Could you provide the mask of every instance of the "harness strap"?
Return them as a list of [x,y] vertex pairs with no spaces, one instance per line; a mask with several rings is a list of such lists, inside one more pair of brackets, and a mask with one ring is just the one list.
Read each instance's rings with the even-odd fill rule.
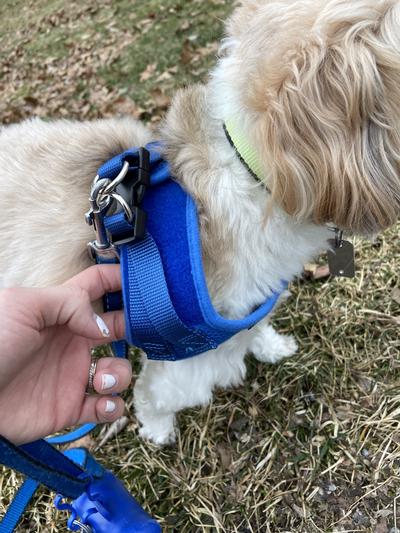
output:
[[[118,291],[111,293],[106,293],[103,298],[103,304],[104,312],[110,312],[114,311],[121,310],[123,306],[122,297],[122,291]],[[123,339],[118,341],[114,341],[110,344],[112,353],[115,357],[124,358],[128,357],[128,347],[127,343]],[[117,259],[109,259],[107,260],[97,255],[96,260],[96,264],[117,264],[119,263]],[[80,436],[76,438],[82,438]]]
[[[98,173],[99,178],[112,180],[119,174],[125,162],[129,162],[131,168],[137,168],[138,158],[138,153],[136,149],[128,150],[114,157],[105,163],[99,168]],[[114,311],[123,309],[122,292],[118,292],[106,294],[103,299],[103,304],[105,312]],[[153,151],[150,157],[150,163],[154,170],[154,180],[157,181],[157,172],[163,179],[165,163],[157,152]],[[128,353],[128,345],[124,340],[111,342],[112,353],[117,357],[127,357]],[[106,259],[97,255],[96,262],[100,264],[111,263],[115,264],[119,262],[116,258]],[[127,223],[130,234],[133,230],[133,226]],[[106,228],[111,232],[113,228]]]
[[[178,316],[171,300],[164,274],[162,261],[157,246],[151,236],[147,234],[144,240],[136,242],[134,246],[121,246],[121,268],[123,279],[126,324],[128,324],[127,333],[128,342],[143,348],[149,357],[160,360],[174,360],[189,357],[195,352],[209,350],[218,346],[204,335],[184,325]],[[132,336],[132,331],[134,335],[138,335],[138,340]]]

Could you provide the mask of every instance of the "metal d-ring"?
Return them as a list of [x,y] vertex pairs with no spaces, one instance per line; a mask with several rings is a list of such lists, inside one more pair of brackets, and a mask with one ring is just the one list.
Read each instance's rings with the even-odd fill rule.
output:
[[103,192],[103,194],[107,195],[114,192],[116,188],[124,179],[129,169],[129,162],[125,161],[121,170],[114,180],[111,181],[105,188]]
[[96,176],[91,190],[89,199],[91,206],[93,210],[100,210],[106,207],[110,200],[110,194],[104,194],[105,189],[111,184],[110,180],[105,178],[99,178],[99,176]]
[[113,192],[112,192],[108,195],[118,202],[121,206],[129,222],[132,222],[133,218],[133,213],[129,205],[123,197],[117,193]]

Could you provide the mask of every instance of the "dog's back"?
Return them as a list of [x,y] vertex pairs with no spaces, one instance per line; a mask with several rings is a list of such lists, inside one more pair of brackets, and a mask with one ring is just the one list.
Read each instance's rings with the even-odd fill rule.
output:
[[38,119],[29,120],[17,125],[3,127],[0,131],[0,165],[2,176],[0,183],[0,211],[2,215],[0,221],[0,287],[15,285],[40,286],[62,282],[90,264],[86,249],[86,243],[93,238],[92,231],[85,223],[84,215],[88,208],[88,201],[91,184],[99,166],[111,157],[130,147],[146,144],[152,138],[149,130],[135,120],[128,118],[79,123],[68,121],[45,122]]

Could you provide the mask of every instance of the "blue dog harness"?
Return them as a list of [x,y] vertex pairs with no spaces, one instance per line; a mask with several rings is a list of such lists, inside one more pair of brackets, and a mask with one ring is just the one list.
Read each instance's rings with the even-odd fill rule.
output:
[[122,299],[114,294],[112,302],[109,295],[106,300],[106,309],[115,309],[124,304],[127,342],[144,350],[149,359],[174,361],[184,359],[214,349],[240,331],[250,328],[271,312],[281,294],[275,293],[246,317],[238,320],[230,320],[223,317],[214,309],[208,292],[202,263],[201,246],[197,209],[193,199],[171,176],[169,165],[160,155],[160,143],[152,143],[143,148],[128,150],[110,160],[99,169],[92,191],[91,202],[93,207],[87,216],[87,221],[95,226],[96,240],[89,245],[92,253],[98,262],[120,262],[122,278]]

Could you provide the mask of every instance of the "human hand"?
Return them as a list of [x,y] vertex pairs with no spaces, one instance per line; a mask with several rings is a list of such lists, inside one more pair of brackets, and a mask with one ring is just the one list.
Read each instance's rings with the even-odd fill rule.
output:
[[93,383],[96,394],[86,395],[92,348],[124,337],[124,320],[122,311],[107,313],[99,317],[93,313],[91,302],[100,299],[104,293],[120,290],[120,273],[118,265],[98,265],[89,268],[60,286],[42,289],[20,288],[4,289],[0,291],[0,434],[16,444],[30,442],[73,425],[90,422],[112,422],[122,415],[124,407],[122,399],[111,394],[127,389],[131,380],[131,364],[126,360],[108,357],[99,359]]

